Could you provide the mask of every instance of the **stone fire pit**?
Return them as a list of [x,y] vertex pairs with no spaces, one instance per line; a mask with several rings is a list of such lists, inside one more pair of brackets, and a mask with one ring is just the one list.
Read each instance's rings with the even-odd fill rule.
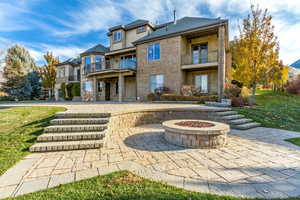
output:
[[210,121],[200,120],[169,120],[171,121],[166,121],[162,123],[165,132],[164,136],[166,140],[170,143],[177,145],[186,147],[201,148],[215,148],[222,147],[226,144],[227,140],[227,134],[230,130],[229,125],[222,123]]

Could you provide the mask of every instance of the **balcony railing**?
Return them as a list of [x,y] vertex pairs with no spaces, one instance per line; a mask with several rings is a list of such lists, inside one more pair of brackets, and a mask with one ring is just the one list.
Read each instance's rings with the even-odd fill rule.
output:
[[80,81],[80,76],[76,76],[72,75],[68,77],[68,80],[71,81]]
[[100,71],[104,69],[102,63],[98,62],[100,63],[94,63],[85,65],[84,68],[84,74],[87,74],[96,72]]
[[197,54],[191,55],[186,55],[182,56],[182,65],[186,65],[201,64],[211,63],[218,62],[218,51],[208,51],[210,52]]
[[119,68],[122,69],[135,69],[136,67],[136,61],[127,59],[122,59],[124,60],[121,60]]

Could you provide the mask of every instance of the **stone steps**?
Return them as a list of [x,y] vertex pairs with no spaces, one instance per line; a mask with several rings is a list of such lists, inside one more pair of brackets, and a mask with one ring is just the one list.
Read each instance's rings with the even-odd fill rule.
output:
[[57,113],[55,116],[55,118],[61,119],[66,118],[72,119],[73,118],[108,118],[112,115],[109,113],[74,113],[60,112],[62,113]]
[[223,116],[222,119],[226,120],[230,120],[241,119],[245,117],[244,115],[239,114],[235,114],[233,115]]
[[49,122],[53,125],[79,125],[96,124],[105,124],[109,122],[109,119],[107,118],[62,118],[58,119],[54,119]]
[[54,125],[46,127],[44,130],[45,133],[58,133],[75,132],[88,132],[99,131],[99,132],[103,131],[108,127],[105,125],[98,125],[92,124],[94,125]]
[[235,125],[232,127],[238,129],[242,130],[245,130],[253,128],[260,127],[261,125],[260,123],[254,122],[250,122],[248,123],[236,125]]
[[235,111],[226,111],[224,112],[217,112],[217,115],[220,116],[226,116],[231,115],[235,115],[238,113]]
[[40,135],[37,139],[37,143],[30,147],[30,152],[43,152],[56,151],[73,150],[90,149],[94,149],[102,147],[106,131],[109,121],[110,113],[57,113],[55,116],[56,118],[50,121],[51,125],[44,129],[44,134]]
[[40,135],[37,139],[38,142],[42,142],[59,141],[70,141],[89,140],[99,140],[105,137],[105,132],[75,132],[73,133],[51,133]]
[[206,100],[205,105],[209,106],[220,107],[230,107],[230,105],[228,104],[226,104],[218,102],[213,102],[207,101]]
[[236,125],[248,123],[254,121],[251,119],[244,118],[240,119],[232,120],[228,121],[229,124]]
[[91,149],[95,149],[99,148],[103,146],[103,140],[83,140],[79,141],[73,141],[53,142],[45,142],[37,143],[30,147],[30,151],[33,152],[40,152],[59,151],[74,150]]

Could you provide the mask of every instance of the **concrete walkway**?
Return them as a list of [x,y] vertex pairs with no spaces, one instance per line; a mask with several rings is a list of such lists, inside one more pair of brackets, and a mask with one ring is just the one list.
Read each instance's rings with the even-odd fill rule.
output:
[[208,192],[216,194],[225,194],[243,197],[280,198],[300,196],[300,148],[282,140],[292,137],[300,137],[300,133],[266,128],[257,128],[247,131],[239,131],[233,130],[230,136],[229,146],[216,150],[190,149],[171,145],[165,142],[162,136],[163,132],[159,124],[155,125],[149,125],[121,130],[118,135],[112,136],[107,148],[94,150],[40,153],[30,154],[0,177],[0,197],[15,196],[44,189],[79,180],[109,173],[120,170],[129,170],[143,177],[158,181],[164,181],[172,185],[199,192]]

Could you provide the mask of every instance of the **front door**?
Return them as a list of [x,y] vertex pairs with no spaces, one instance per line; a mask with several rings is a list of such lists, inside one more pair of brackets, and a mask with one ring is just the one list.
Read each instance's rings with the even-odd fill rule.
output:
[[105,82],[105,99],[106,101],[110,101],[110,83],[109,82]]

